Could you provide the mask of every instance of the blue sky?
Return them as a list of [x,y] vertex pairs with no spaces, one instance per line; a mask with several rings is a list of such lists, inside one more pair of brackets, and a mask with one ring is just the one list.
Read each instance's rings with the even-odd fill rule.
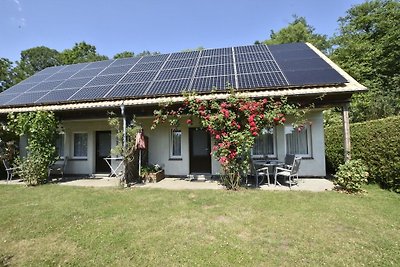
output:
[[292,14],[306,17],[307,21],[316,28],[316,32],[332,36],[338,26],[337,19],[344,14],[352,5],[365,2],[361,0],[216,0],[116,0],[112,1],[95,0],[0,0],[0,57],[8,58],[13,61],[18,60],[22,50],[42,45],[59,50],[70,48],[77,42],[84,41],[96,46],[99,53],[111,57],[118,52],[131,51],[138,53],[144,50],[157,51],[164,53],[174,52],[197,47],[213,48],[252,44],[257,40],[267,39],[271,29],[276,31],[292,22]]

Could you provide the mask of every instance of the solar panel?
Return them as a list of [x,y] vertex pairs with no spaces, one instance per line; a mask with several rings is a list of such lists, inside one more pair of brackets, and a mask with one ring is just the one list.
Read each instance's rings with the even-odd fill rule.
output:
[[141,59],[140,63],[144,63],[157,62],[162,62],[166,60],[168,58],[169,54],[161,54],[163,55],[146,56]]
[[233,63],[233,57],[231,56],[216,56],[214,57],[201,57],[199,62],[199,66],[210,65],[226,64]]
[[332,69],[323,69],[321,70],[317,70],[295,71],[288,71],[284,73],[287,79],[291,85],[308,85],[331,84],[344,83],[348,81],[337,72]]
[[97,76],[86,85],[91,86],[95,86],[104,85],[115,84],[125,75],[121,74],[117,74],[115,75]]
[[123,79],[118,83],[136,83],[141,82],[152,81],[155,77],[157,75],[157,71],[149,71],[147,72],[141,72],[133,73],[129,73],[123,77]]
[[227,55],[231,55],[232,53],[232,48],[219,48],[217,49],[209,49],[203,50],[201,55],[204,57],[209,56],[216,56]]
[[177,79],[175,80],[157,81],[153,83],[149,89],[146,93],[146,95],[169,94],[178,94],[182,92],[183,91],[188,91],[190,83],[190,79]]
[[85,69],[78,72],[71,77],[72,78],[78,78],[89,77],[93,77],[99,74],[99,73],[104,70],[102,68],[99,68],[95,69],[91,69],[85,70]]
[[36,83],[41,82],[45,80],[53,74],[45,74],[43,75],[34,75],[21,82],[20,84],[31,83]]
[[234,65],[232,64],[226,64],[222,65],[217,65],[203,66],[199,66],[196,71],[195,77],[213,76],[224,75],[230,75],[234,74]]
[[159,70],[162,66],[164,62],[160,62],[144,63],[140,62],[134,66],[133,67],[130,71],[131,72],[149,71],[155,70]]
[[36,101],[40,103],[51,102],[56,102],[65,101],[69,98],[80,89],[78,88],[73,88],[73,89],[53,90],[49,92],[41,98]]
[[42,92],[34,92],[30,93],[26,92],[28,93],[21,94],[12,100],[7,103],[8,104],[30,104],[34,103],[40,98],[44,95],[43,94]]
[[235,53],[239,54],[242,53],[262,53],[269,52],[269,50],[267,46],[263,45],[253,45],[251,46],[245,46],[235,47]]
[[251,73],[266,73],[280,71],[279,66],[273,61],[265,61],[263,62],[257,62],[241,63],[237,64],[237,72],[238,74]]
[[69,98],[67,99],[70,100],[80,100],[95,99],[99,99],[103,97],[113,86],[114,85],[103,85],[105,86],[100,86],[84,87],[82,88]]
[[200,52],[201,51],[193,51],[189,52],[186,52],[172,53],[170,57],[169,56],[169,60],[180,60],[184,59],[197,58],[199,56]]
[[179,69],[170,69],[161,71],[157,77],[156,80],[164,80],[179,79],[190,78],[193,76],[194,68],[183,68]]
[[69,78],[76,73],[75,71],[73,72],[64,72],[56,73],[46,79],[46,81],[47,81],[64,80]]
[[272,88],[286,86],[328,85],[345,83],[348,81],[343,77],[307,45],[301,43],[278,45],[254,45],[213,49],[149,56],[138,58],[125,58],[61,66],[51,67],[41,71],[31,77],[0,94],[0,105],[30,105],[44,103],[54,103],[70,101],[135,97],[143,97],[174,94],[180,94],[185,90],[189,91],[208,92],[212,90],[225,90],[227,83],[239,89]]
[[132,66],[140,60],[140,58],[120,58],[122,59],[117,59],[109,66],[111,67],[127,65],[132,65]]
[[111,98],[116,97],[135,96],[139,96],[144,94],[146,90],[149,86],[151,82],[142,82],[144,83],[140,83],[120,84],[116,85],[106,96]]
[[164,68],[165,69],[175,69],[180,68],[193,67],[196,65],[197,61],[197,59],[195,58],[190,58],[192,59],[176,60],[168,60],[165,65]]
[[230,76],[222,76],[206,77],[194,78],[191,90],[193,91],[197,91],[202,92],[200,91],[219,90],[224,90],[226,89],[228,85],[233,86],[235,83],[235,79],[233,75],[228,75]]
[[48,91],[52,90],[58,86],[64,81],[60,80],[57,80],[59,81],[51,81],[47,82],[47,81],[40,83],[30,89],[28,92],[39,91]]
[[101,75],[114,74],[126,73],[128,71],[132,68],[132,65],[125,65],[121,66],[109,67],[105,69],[104,70],[101,74]]
[[1,95],[13,94],[18,93],[22,93],[27,91],[38,84],[38,83],[23,84],[21,83],[12,87],[1,93]]
[[252,62],[269,61],[273,61],[273,59],[272,55],[268,52],[269,53],[257,53],[241,54],[237,54],[236,56],[236,60],[238,63],[247,62]]
[[104,68],[110,65],[114,60],[104,60],[106,61],[101,61],[93,62],[87,65],[85,69],[102,68]]
[[77,64],[69,65],[65,66],[58,71],[60,72],[75,72],[80,70],[84,68],[90,64],[92,63],[81,63]]
[[8,103],[10,101],[20,95],[21,94],[9,94],[7,95],[2,95],[0,98],[0,105],[4,105]]
[[69,79],[57,86],[56,89],[67,88],[79,88],[83,86],[89,82],[92,78],[79,78],[77,79]]
[[59,71],[64,68],[66,67],[64,66],[53,66],[55,67],[50,67],[40,71],[40,72],[37,73],[37,75],[49,74],[53,74]]
[[283,74],[279,72],[274,72],[276,73],[264,73],[246,74],[238,75],[238,88],[240,89],[263,88],[271,87],[282,86],[288,85]]

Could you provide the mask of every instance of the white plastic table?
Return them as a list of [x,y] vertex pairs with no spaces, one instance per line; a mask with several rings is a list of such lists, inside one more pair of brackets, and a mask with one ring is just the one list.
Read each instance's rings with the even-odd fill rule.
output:
[[[123,158],[121,157],[106,157],[108,158],[104,158],[104,159],[109,167],[110,167],[111,172],[109,176],[111,177],[113,176],[117,176],[117,172],[123,164]],[[117,166],[116,168],[113,168],[112,164],[112,160],[119,160],[120,162]]]

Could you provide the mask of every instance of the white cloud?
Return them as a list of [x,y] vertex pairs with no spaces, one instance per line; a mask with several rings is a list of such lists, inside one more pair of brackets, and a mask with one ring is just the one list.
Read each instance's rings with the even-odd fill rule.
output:
[[22,7],[19,0],[13,0],[13,2],[17,5],[18,11],[22,12]]

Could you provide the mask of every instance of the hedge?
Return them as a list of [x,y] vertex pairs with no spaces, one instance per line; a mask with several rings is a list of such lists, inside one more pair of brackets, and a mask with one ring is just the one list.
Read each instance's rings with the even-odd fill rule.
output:
[[[369,182],[377,183],[385,188],[400,192],[400,116],[396,116],[383,119],[370,121],[362,123],[355,123],[350,125],[351,137],[351,151],[352,159],[360,159],[364,161],[368,168],[370,173]],[[325,132],[326,160],[328,170],[335,172],[344,161],[343,136],[343,132],[342,125],[338,126],[326,127]]]

